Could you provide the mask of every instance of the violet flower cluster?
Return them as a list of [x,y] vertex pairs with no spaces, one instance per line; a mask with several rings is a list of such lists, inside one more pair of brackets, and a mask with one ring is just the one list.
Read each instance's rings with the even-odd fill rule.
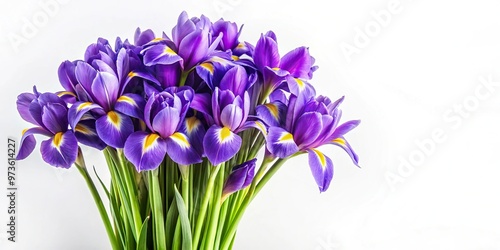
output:
[[[183,11],[169,37],[164,33],[159,37],[150,30],[137,29],[133,42],[117,38],[113,46],[108,40],[100,38],[86,49],[83,59],[62,62],[57,73],[63,89],[56,93],[41,93],[34,89],[34,93],[24,93],[18,96],[17,106],[21,117],[35,126],[23,132],[18,159],[24,159],[34,150],[36,143],[34,135],[39,134],[49,137],[41,143],[40,149],[43,160],[56,167],[69,168],[77,159],[79,143],[102,151],[106,147],[123,150],[126,159],[133,164],[138,172],[156,169],[166,157],[182,166],[200,163],[205,158],[214,166],[227,162],[237,154],[245,142],[241,135],[244,130],[255,130],[254,135],[263,136],[267,158],[285,158],[307,152],[312,173],[321,193],[327,189],[333,176],[333,164],[331,159],[318,149],[324,145],[336,145],[345,150],[358,166],[358,158],[344,136],[359,124],[358,120],[340,123],[342,113],[339,107],[344,98],[333,101],[322,95],[317,95],[311,81],[316,67],[307,47],[298,47],[281,56],[276,35],[271,31],[261,35],[255,45],[240,40],[241,26],[221,19],[213,23],[206,17],[190,18]],[[230,193],[251,183],[256,160],[252,159],[235,168],[226,185]]]

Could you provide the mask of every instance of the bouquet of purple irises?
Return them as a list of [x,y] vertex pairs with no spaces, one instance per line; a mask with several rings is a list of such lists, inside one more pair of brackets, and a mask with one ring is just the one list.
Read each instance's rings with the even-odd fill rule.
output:
[[[318,150],[320,146],[329,144],[338,146],[345,150],[357,166],[359,159],[343,136],[359,124],[358,120],[340,123],[343,97],[335,101],[316,93],[310,82],[316,67],[307,47],[299,47],[280,57],[276,35],[271,31],[262,35],[255,45],[238,40],[242,27],[222,19],[213,23],[207,17],[189,18],[183,11],[169,38],[165,33],[159,38],[150,30],[137,29],[133,42],[117,38],[113,47],[107,40],[100,38],[86,49],[83,60],[65,61],[59,67],[58,74],[63,90],[55,93],[41,93],[35,87],[33,92],[19,95],[17,105],[21,117],[35,126],[24,131],[17,159],[24,159],[34,150],[36,143],[34,135],[39,134],[48,137],[39,145],[43,160],[56,167],[69,168],[74,164],[84,177],[97,205],[113,249],[232,249],[238,224],[250,202],[284,163],[295,156],[307,154],[311,171],[320,192],[327,191],[333,176],[333,165],[331,159]],[[109,203],[109,208],[105,207],[97,188],[87,169],[81,149],[83,145],[103,151],[111,176],[111,183],[107,185],[96,175]],[[260,161],[255,157],[263,147],[266,152]]]

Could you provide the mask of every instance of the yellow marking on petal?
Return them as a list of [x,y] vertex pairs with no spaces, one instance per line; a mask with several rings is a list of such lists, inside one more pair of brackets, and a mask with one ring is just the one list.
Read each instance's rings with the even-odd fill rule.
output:
[[280,138],[279,139],[280,143],[281,142],[293,141],[293,136],[292,134],[287,132],[283,132]]
[[58,132],[57,135],[56,133],[53,139],[53,143],[56,148],[59,148],[63,141],[63,134],[62,132]]
[[120,128],[121,119],[116,112],[112,111],[110,111],[109,113],[108,111],[107,117],[108,115],[108,119],[116,128]]
[[298,84],[301,90],[302,89],[303,89],[305,85],[303,81],[301,79],[295,78],[295,79]]
[[275,71],[277,71],[281,69],[279,67],[275,67],[271,69]]
[[346,144],[345,140],[341,138],[337,138],[331,141],[334,143],[335,143],[339,144],[343,146]]
[[92,134],[92,132],[85,126],[81,124],[77,124],[75,128],[75,131],[80,133],[87,134]]
[[264,133],[264,135],[267,135],[267,132],[265,127],[261,122],[257,121],[254,123],[258,126],[262,133]]
[[235,47],[239,49],[246,47],[245,46],[245,44],[244,43],[240,43]]
[[128,78],[131,78],[137,76],[137,75],[138,74],[133,71],[132,71],[128,73]]
[[227,63],[227,60],[221,58],[217,56],[212,56],[214,57],[211,57],[210,61],[215,62],[223,63],[223,64]]
[[177,132],[173,134],[169,137],[172,139],[178,144],[186,148],[189,148],[190,146],[190,144],[187,138],[184,134]]
[[159,135],[152,133],[154,134],[149,134],[144,141],[143,149],[146,150],[153,146],[155,142],[156,142],[159,137]]
[[323,153],[322,153],[315,149],[312,149],[312,150],[318,157],[320,161],[321,166],[324,168],[326,165],[326,159]]
[[199,126],[200,122],[195,116],[193,116],[186,119],[186,123],[187,131],[189,134]]
[[75,97],[77,96],[73,93],[68,91],[62,91],[57,94],[59,98],[60,97],[61,97],[65,95],[70,95]]
[[162,38],[156,38],[152,40],[152,42],[156,42],[161,41],[164,39]]
[[81,104],[80,104],[77,109],[77,111],[80,111],[85,108],[93,104],[90,102],[86,102]]
[[213,64],[209,63],[203,63],[199,65],[201,66],[201,67],[207,70],[212,74],[214,73],[214,68]]
[[23,129],[22,132],[22,136],[26,133],[28,129]]
[[125,102],[130,104],[134,106],[137,106],[137,103],[131,98],[127,96],[123,96],[125,95],[121,96],[117,99],[117,102]]
[[221,142],[225,141],[227,138],[231,136],[231,132],[229,128],[228,127],[224,127],[220,130],[219,134],[219,138]]
[[274,118],[277,120],[279,119],[279,110],[277,106],[273,104],[269,103],[264,105],[268,108],[268,109]]
[[233,55],[230,57],[234,60],[232,61],[238,61],[239,59],[239,57],[234,55]]
[[173,55],[177,55],[177,53],[171,49],[171,48],[167,46],[164,51],[165,54]]

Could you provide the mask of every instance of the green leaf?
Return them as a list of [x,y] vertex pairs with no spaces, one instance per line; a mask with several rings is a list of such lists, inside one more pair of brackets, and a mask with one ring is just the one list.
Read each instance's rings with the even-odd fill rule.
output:
[[139,239],[136,250],[145,250],[147,245],[147,235],[149,218],[151,218],[148,215],[143,223],[141,229],[141,231]]
[[93,170],[100,183],[108,198],[109,199],[110,199],[110,195],[108,190],[103,182],[99,176],[96,171],[95,166],[93,166]]
[[173,245],[173,238],[175,230],[178,214],[177,207],[175,199],[174,199],[171,204],[169,209],[168,210],[166,218],[166,235],[168,238],[166,239],[168,247]]
[[188,212],[183,199],[181,195],[177,189],[178,188],[174,186],[175,196],[180,219],[181,223],[182,237],[182,250],[191,250],[192,248],[192,239],[190,223],[188,215]]
[[160,188],[158,178],[158,169],[148,171],[149,182],[149,186],[150,204],[152,208],[153,220],[153,231],[155,236],[156,246],[156,250],[162,250],[166,249],[165,231],[164,220],[162,205],[162,200]]

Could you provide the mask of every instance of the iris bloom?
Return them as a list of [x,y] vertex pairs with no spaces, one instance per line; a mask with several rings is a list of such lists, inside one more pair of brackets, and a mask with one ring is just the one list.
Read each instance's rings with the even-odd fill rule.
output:
[[226,198],[233,193],[243,189],[250,185],[252,183],[255,173],[256,162],[256,158],[253,159],[234,167],[231,172],[224,185],[222,193],[222,202]]
[[132,133],[128,138],[125,143],[124,153],[127,158],[139,171],[155,169],[160,165],[166,154],[175,162],[182,165],[187,165],[201,162],[201,156],[191,142],[193,136],[203,137],[201,123],[193,118],[189,118],[185,119],[189,106],[195,92],[189,87],[171,87],[160,93],[156,93],[150,96],[145,106],[144,117],[144,121],[149,131],[140,131]]
[[[318,147],[327,144],[331,144],[336,145],[344,149],[350,156],[355,164],[358,165],[358,157],[354,152],[344,137],[345,134],[356,127],[360,121],[356,120],[349,121],[339,125],[341,115],[341,111],[337,108],[343,100],[342,98],[332,103],[328,98],[321,96],[315,98],[305,95],[296,96],[292,95],[289,101],[286,119],[278,124],[285,124],[282,126],[270,126],[266,140],[266,146],[270,153],[277,157],[284,158],[292,155],[298,152],[308,152],[309,162],[312,173],[319,188],[320,192],[326,191],[333,176],[333,164],[331,159],[318,150]],[[267,112],[261,111],[261,118],[268,124],[272,124],[280,114],[278,107],[262,105],[259,109],[267,109]]]
[[23,119],[35,125],[35,127],[25,130],[21,139],[21,144],[17,158],[19,160],[25,159],[33,151],[36,144],[34,134],[40,134],[50,138],[41,143],[40,149],[43,160],[52,166],[64,168],[69,168],[75,162],[78,152],[78,141],[73,131],[68,129],[67,115],[68,111],[66,104],[62,99],[55,94],[51,93],[47,93],[39,94],[35,89],[34,94],[28,93],[24,93],[18,96],[17,105],[18,110]]

